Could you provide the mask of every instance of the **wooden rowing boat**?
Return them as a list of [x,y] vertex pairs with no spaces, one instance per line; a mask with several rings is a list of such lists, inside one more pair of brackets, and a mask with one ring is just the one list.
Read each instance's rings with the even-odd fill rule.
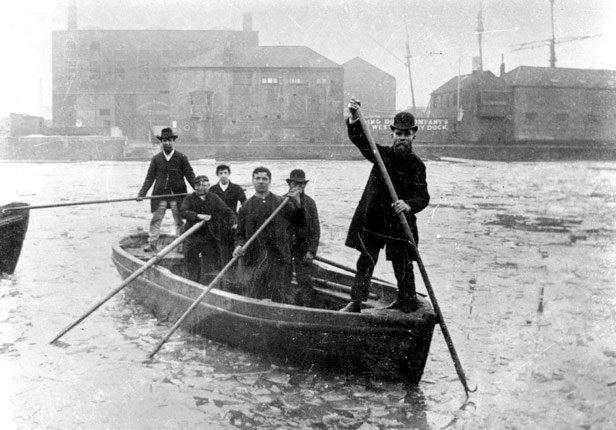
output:
[[21,203],[15,202],[6,205],[0,206],[0,273],[12,274],[18,262],[29,221],[29,210],[22,210],[13,212],[9,211],[4,212],[4,210],[14,207],[23,206],[27,206],[27,203]]
[[[370,289],[370,298],[361,314],[344,313],[336,311],[350,300],[351,275],[331,270],[321,264],[315,263],[313,281],[319,308],[297,306],[250,298],[216,288],[212,289],[185,321],[183,328],[216,341],[267,357],[274,363],[317,367],[328,370],[370,374],[376,377],[418,383],[424,371],[433,332],[437,319],[430,304],[425,298],[418,296],[420,307],[416,312],[405,314],[398,311],[383,308],[397,297],[396,287],[382,282],[373,282]],[[186,279],[183,256],[173,251],[134,281],[125,291],[127,296],[146,308],[161,320],[174,323],[203,291],[213,274],[201,284]],[[123,238],[112,250],[112,259],[124,280],[153,256],[142,251],[148,235],[141,233]],[[167,245],[174,237],[161,237]]]

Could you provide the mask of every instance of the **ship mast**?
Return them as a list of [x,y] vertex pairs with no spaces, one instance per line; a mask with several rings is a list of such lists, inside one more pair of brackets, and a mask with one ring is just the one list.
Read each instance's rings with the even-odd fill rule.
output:
[[478,69],[481,73],[483,70],[482,46],[482,35],[484,31],[483,23],[482,18],[482,4],[481,0],[479,1],[479,7],[477,27],[476,31],[478,40],[479,54],[479,60]]
[[556,42],[555,38],[554,19],[554,0],[550,0],[551,22],[551,27],[552,35],[550,41],[550,67],[555,69],[556,65],[556,61],[555,46]]
[[404,15],[406,38],[406,64],[408,72],[411,93],[412,103],[412,111],[413,115],[416,115],[416,107],[414,91],[411,68],[411,61],[410,46],[409,39],[408,26],[406,16],[406,7],[404,10]]

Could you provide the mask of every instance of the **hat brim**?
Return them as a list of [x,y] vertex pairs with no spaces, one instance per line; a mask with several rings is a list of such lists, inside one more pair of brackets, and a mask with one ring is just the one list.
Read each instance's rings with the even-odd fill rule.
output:
[[286,180],[288,184],[291,182],[306,183],[310,181],[306,179],[294,178],[288,178]]
[[407,128],[403,128],[395,127],[392,125],[390,125],[391,132],[397,129],[402,130],[408,130],[417,131],[418,129],[418,125],[412,126],[414,127]]
[[179,136],[175,135],[170,135],[172,136],[156,136],[159,141],[162,141],[164,139],[170,139],[170,138],[175,140]]

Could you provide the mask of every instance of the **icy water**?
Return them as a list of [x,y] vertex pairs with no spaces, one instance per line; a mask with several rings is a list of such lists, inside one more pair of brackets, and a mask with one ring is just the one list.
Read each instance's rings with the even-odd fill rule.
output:
[[[417,387],[287,367],[276,367],[257,357],[183,333],[175,334],[151,363],[144,358],[169,329],[118,295],[52,346],[48,341],[122,282],[110,260],[111,245],[126,234],[148,226],[150,217],[148,201],[33,210],[23,251],[15,275],[0,277],[0,429],[335,429],[616,429],[616,162],[522,163],[431,161],[427,163],[431,205],[419,215],[420,250],[470,385],[480,387],[467,400],[440,331],[437,327],[423,380]],[[134,197],[143,181],[148,162],[33,164],[0,163],[0,203],[23,201],[36,204]],[[303,167],[311,180],[307,192],[317,200],[323,229],[320,254],[352,267],[358,253],[343,246],[346,230],[368,175],[368,162],[260,162],[232,163],[232,180],[245,186],[251,195],[250,172],[261,163],[273,169],[274,191],[284,193],[286,176],[292,168]],[[214,177],[214,160],[193,161],[196,173]],[[376,275],[393,280],[391,269],[381,260]],[[165,229],[171,232],[171,214],[166,215]]]

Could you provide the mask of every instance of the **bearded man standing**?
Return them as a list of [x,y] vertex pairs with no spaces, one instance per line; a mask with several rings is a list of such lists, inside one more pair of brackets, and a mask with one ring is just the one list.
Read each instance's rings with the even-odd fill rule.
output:
[[391,128],[392,146],[376,145],[390,177],[399,200],[392,204],[387,185],[380,171],[366,135],[359,120],[360,102],[352,98],[348,106],[350,116],[347,120],[348,135],[353,144],[357,147],[365,158],[373,164],[369,177],[360,201],[352,219],[345,244],[361,252],[357,262],[357,271],[352,288],[351,301],[341,312],[361,312],[361,302],[367,300],[372,275],[381,249],[386,247],[386,258],[391,261],[397,281],[398,289],[398,300],[389,307],[406,313],[416,310],[418,306],[416,297],[413,262],[416,258],[414,250],[406,237],[399,218],[400,212],[406,216],[416,244],[418,243],[418,233],[415,214],[427,207],[430,199],[427,186],[425,164],[413,151],[412,146],[418,127],[412,114],[408,112],[400,112],[395,115]]

